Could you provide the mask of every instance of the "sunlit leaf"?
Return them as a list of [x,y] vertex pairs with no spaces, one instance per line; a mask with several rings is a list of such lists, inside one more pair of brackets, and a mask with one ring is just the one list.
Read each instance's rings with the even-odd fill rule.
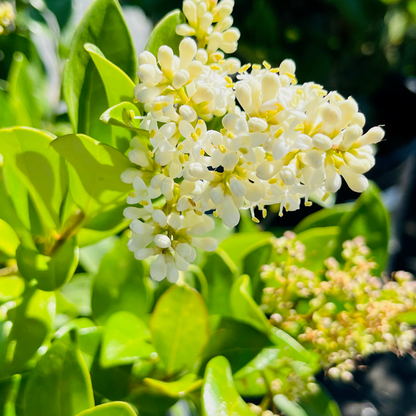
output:
[[6,222],[0,219],[0,252],[4,254],[5,256],[11,258],[15,258],[16,250],[20,243],[19,239],[16,234],[12,227]]
[[[107,97],[107,106],[112,107],[123,101],[129,100],[133,101],[133,93],[135,85],[133,81],[118,67],[105,58],[105,57],[101,51],[97,46],[90,44],[86,44],[85,49],[90,55],[101,77]],[[124,153],[129,147],[129,142],[131,138],[131,133],[118,127],[111,127],[112,135],[111,142],[106,142]],[[100,136],[96,136],[98,141],[105,141],[100,138]]]
[[[117,150],[107,145],[100,143],[85,135],[68,135],[60,137],[53,141],[52,146],[68,163],[69,175],[69,187],[73,200],[83,211],[87,219],[85,224],[88,228],[88,220],[99,214],[116,208],[125,203],[127,194],[131,190],[131,186],[123,183],[120,178],[122,172],[131,166],[129,159]],[[107,227],[112,229],[118,222]],[[117,221],[122,222],[122,214]]]
[[[133,118],[141,116],[141,114],[137,106],[130,102],[123,102],[112,107],[107,110],[101,115],[100,120],[108,124],[115,126],[122,127],[135,131],[140,131],[140,120]],[[142,132],[148,134],[148,132],[143,130]]]
[[232,416],[236,415],[243,416],[254,416],[254,414],[238,393],[234,385],[230,364],[225,357],[219,356],[210,361],[207,366],[205,373],[204,382],[202,392],[202,404],[204,416],[219,416],[217,415]]
[[[39,217],[40,217],[46,233],[50,230],[56,230],[60,228],[60,209],[67,190],[67,184],[68,180],[67,173],[63,160],[57,152],[50,146],[55,136],[44,131],[21,127],[0,130],[0,153],[4,156],[5,168],[5,177],[8,190],[20,217],[27,229],[31,229],[31,219],[28,205],[22,198],[22,191],[29,194]],[[18,180],[17,187],[9,181]]]
[[166,366],[168,372],[173,373],[190,365],[195,361],[208,340],[209,332],[207,309],[201,295],[193,289],[187,286],[172,286],[159,300],[152,315],[151,324],[151,332],[154,345],[159,356]]
[[101,349],[100,362],[103,368],[114,366],[133,363],[139,358],[147,358],[155,351],[150,342],[150,332],[145,323],[136,316],[129,312],[122,311],[112,314],[105,324],[103,334],[103,341]]
[[188,394],[198,389],[202,384],[202,380],[197,378],[196,374],[187,374],[178,380],[171,382],[166,382],[154,379],[148,378],[144,378],[144,383],[156,391],[164,395],[179,399],[184,397]]
[[309,416],[296,402],[292,401],[289,400],[286,396],[282,394],[279,394],[275,396],[274,395],[273,400],[274,404],[278,407],[278,409],[285,413],[288,416]]
[[109,107],[101,78],[84,46],[87,42],[98,46],[107,59],[126,73],[129,77],[134,78],[136,70],[136,62],[133,44],[122,14],[121,8],[116,0],[95,0],[85,14],[74,35],[71,46],[69,57],[65,67],[63,78],[63,90],[74,132],[86,133],[98,138],[101,134],[100,140],[108,143],[111,138],[111,128],[102,124],[99,120],[100,115]]
[[177,25],[185,23],[186,19],[182,12],[179,10],[174,10],[165,16],[155,27],[149,37],[146,45],[145,50],[149,51],[157,56],[158,51],[160,46],[166,45],[172,48],[175,54],[178,55],[179,49],[179,44],[183,38],[176,34],[175,30]]
[[78,414],[77,416],[136,416],[136,414],[131,407],[131,406],[126,403],[122,402],[111,402],[113,403],[108,403],[100,405],[92,409],[86,410]]

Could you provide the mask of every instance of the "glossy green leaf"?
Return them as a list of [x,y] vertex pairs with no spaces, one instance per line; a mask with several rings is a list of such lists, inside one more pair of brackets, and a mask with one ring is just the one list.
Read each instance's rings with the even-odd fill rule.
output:
[[248,275],[243,275],[235,281],[232,287],[230,295],[230,301],[231,315],[234,319],[239,320],[247,324],[252,326],[261,332],[268,334],[271,327],[266,317],[252,297],[252,292],[250,278]]
[[172,286],[159,300],[152,315],[151,324],[151,333],[154,345],[159,356],[166,366],[168,372],[173,373],[191,365],[197,358],[208,340],[209,333],[208,314],[204,301],[201,295],[193,289],[187,286]]
[[113,403],[108,403],[100,405],[92,409],[86,410],[78,414],[77,416],[137,416],[132,407],[126,403],[122,402],[111,402]]
[[234,234],[222,242],[220,246],[228,255],[237,267],[240,273],[242,272],[242,261],[245,256],[252,250],[255,245],[261,242],[265,242],[269,241],[273,234],[266,232],[257,232],[253,233],[238,233]]
[[42,115],[39,99],[36,93],[36,84],[30,73],[29,63],[26,57],[20,52],[14,52],[12,64],[10,69],[8,82],[9,102],[14,111],[15,123],[16,125],[39,128]]
[[[131,166],[129,159],[117,150],[107,145],[100,143],[85,135],[68,135],[57,138],[51,146],[68,161],[69,177],[69,188],[74,201],[83,211],[87,219],[85,224],[88,228],[88,220],[101,213],[109,211],[125,203],[127,194],[131,190],[131,186],[122,182],[120,178],[122,172]],[[113,224],[108,228],[111,228],[117,224]]]
[[114,227],[103,231],[87,228],[82,228],[77,234],[77,238],[79,247],[81,248],[95,244],[107,238],[115,235],[119,233],[127,228],[131,220],[124,220]]
[[23,292],[25,288],[24,280],[17,276],[7,276],[1,277],[0,284],[0,303],[6,302],[16,298],[20,296]]
[[0,332],[0,374],[4,376],[13,374],[22,370],[28,361],[33,358],[39,348],[43,343],[45,339],[52,330],[52,324],[55,314],[55,295],[52,293],[40,291],[30,286],[22,295],[22,302],[15,308],[8,311],[8,316],[11,321],[6,321],[1,324],[3,328]]
[[165,16],[155,27],[149,37],[146,45],[145,50],[149,51],[157,57],[157,54],[160,46],[166,45],[172,48],[175,54],[178,55],[179,49],[179,44],[183,38],[176,34],[175,30],[177,25],[187,22],[183,13],[179,10],[174,10]]
[[310,215],[305,218],[295,227],[294,232],[299,233],[307,230],[312,228],[329,227],[338,226],[340,222],[342,217],[347,213],[351,211],[354,204],[350,203],[343,204],[339,204],[335,205],[331,208],[323,209]]
[[0,219],[0,253],[4,254],[7,258],[15,258],[16,250],[20,243],[19,239],[12,227],[5,221]]
[[72,333],[56,341],[55,341],[46,353],[38,362],[30,377],[26,388],[24,400],[25,415],[30,416],[42,416],[46,414],[61,416],[75,416],[84,410],[92,408],[94,405],[93,392],[89,374],[85,364],[75,342],[69,337]]
[[[5,178],[10,195],[22,221],[27,228],[31,229],[31,221],[28,203],[22,203],[22,191],[29,194],[39,217],[40,217],[46,233],[50,230],[56,230],[60,228],[60,209],[67,190],[67,172],[63,160],[55,150],[50,146],[55,136],[44,131],[21,127],[0,130],[0,153],[4,156],[5,168]],[[13,180],[19,182],[9,183]]]
[[216,356],[221,355],[227,358],[231,365],[233,373],[237,372],[252,360],[265,348],[273,346],[273,344],[265,334],[248,325],[230,318],[222,318],[218,326],[213,331],[210,337],[209,341],[202,354],[203,360],[201,367],[203,369],[209,360]]
[[0,414],[3,416],[16,416],[16,401],[21,381],[21,374],[17,374],[9,378],[0,381]]
[[229,302],[229,298],[232,286],[237,274],[237,269],[235,265],[226,253],[219,247],[215,252],[210,253],[206,256],[206,260],[202,270],[206,277],[208,284],[209,290],[207,302],[207,306],[210,314],[214,314],[229,315],[230,311]]
[[[86,44],[84,47],[91,57],[101,77],[105,90],[107,98],[107,107],[112,107],[123,101],[129,100],[133,101],[133,93],[135,85],[133,81],[118,67],[106,59],[102,52],[97,46],[90,44]],[[131,133],[118,127],[112,127],[112,141],[107,143],[118,149],[123,153],[129,148],[129,144],[131,137]],[[96,136],[99,141],[104,141],[98,136]]]
[[362,236],[366,239],[366,244],[371,250],[374,261],[378,264],[378,268],[372,272],[375,276],[384,271],[388,257],[388,247],[390,223],[389,215],[380,198],[380,193],[375,184],[370,183],[370,186],[363,193],[356,202],[351,212],[345,215],[339,225],[341,231],[337,240],[335,253],[337,258],[341,260],[342,243],[347,240],[350,240],[358,236]]
[[102,81],[88,53],[83,47],[87,43],[97,45],[107,59],[126,73],[129,77],[134,78],[136,70],[136,62],[133,44],[125,22],[123,18],[121,8],[116,0],[95,0],[84,16],[75,33],[71,46],[69,58],[66,64],[63,77],[63,90],[74,132],[86,133],[98,138],[101,132],[111,140],[111,129],[107,126],[103,125],[99,120],[100,115],[109,107]]
[[280,394],[273,397],[273,401],[277,408],[282,411],[285,415],[290,416],[309,416],[297,403],[289,400],[285,395],[281,394]]
[[300,264],[304,267],[315,272],[324,269],[324,260],[332,256],[340,233],[340,227],[325,227],[308,229],[298,234],[296,238],[298,240],[305,245],[305,261]]
[[153,294],[149,283],[149,278],[145,276],[145,272],[144,263],[136,260],[133,254],[128,250],[127,245],[128,236],[126,235],[118,240],[113,250],[104,256],[99,271],[94,280],[92,292],[92,312],[98,323],[103,323],[114,313],[120,311],[130,312],[139,317],[144,317],[149,311],[153,303]]
[[271,332],[271,336],[270,338],[274,345],[279,348],[284,356],[292,358],[293,360],[305,363],[313,369],[317,368],[318,358],[315,354],[311,352],[306,349],[287,333],[277,328],[272,327]]
[[55,253],[51,256],[43,255],[37,251],[20,245],[16,253],[16,259],[20,274],[29,282],[34,278],[38,283],[39,289],[47,291],[53,291],[65,284],[71,278],[75,271],[78,264],[79,251],[74,237],[63,243]]
[[70,281],[62,287],[60,291],[65,300],[75,307],[76,311],[76,316],[89,316],[91,313],[91,290],[93,275],[86,273],[79,273],[74,275]]
[[[130,102],[123,102],[112,107],[107,110],[101,115],[100,120],[108,124],[115,126],[122,127],[135,131],[140,131],[140,120],[133,118],[135,117],[142,116],[137,106]],[[142,130],[143,134],[148,131]]]
[[101,349],[100,362],[101,366],[105,368],[113,366],[128,364],[134,363],[139,358],[146,358],[156,351],[150,342],[150,333],[145,323],[136,316],[129,312],[122,311],[112,314],[105,324],[103,334],[103,341]]
[[0,128],[2,128],[11,127],[16,125],[15,112],[10,101],[10,97],[9,96],[4,90],[0,89],[0,108],[2,108],[2,111],[0,113]]
[[217,415],[232,416],[236,415],[243,416],[254,416],[254,414],[238,393],[234,385],[230,364],[225,357],[219,356],[212,359],[208,364],[205,373],[204,382],[202,390],[202,404],[204,416],[219,416]]
[[337,404],[326,389],[321,385],[319,391],[313,394],[307,395],[300,400],[299,405],[304,409],[308,416],[341,416],[341,412]]
[[205,275],[199,267],[193,264],[190,264],[189,268],[184,274],[184,282],[190,286],[194,288],[201,294],[205,301],[207,301],[209,296],[209,288],[207,280]]
[[281,350],[277,348],[265,348],[251,361],[234,375],[234,381],[239,394],[245,397],[261,397],[267,394],[269,387],[264,379],[264,374],[270,364],[277,360],[281,352]]
[[187,374],[178,380],[171,382],[166,382],[154,379],[149,378],[145,378],[144,381],[145,384],[161,394],[174,398],[178,399],[183,398],[188,394],[198,389],[202,384],[202,380],[197,378],[196,374]]

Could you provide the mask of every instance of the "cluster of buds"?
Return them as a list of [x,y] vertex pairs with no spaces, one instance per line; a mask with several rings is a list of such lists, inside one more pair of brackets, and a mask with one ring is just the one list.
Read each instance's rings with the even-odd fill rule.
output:
[[397,272],[392,276],[392,280],[383,284],[380,278],[373,276],[371,272],[377,265],[371,260],[371,253],[361,236],[344,243],[342,255],[344,260],[342,265],[331,257],[324,262],[321,273],[316,273],[302,267],[302,258],[304,249],[292,233],[288,233],[283,237],[274,241],[278,254],[278,262],[262,267],[262,277],[265,283],[262,306],[263,310],[270,315],[271,323],[294,336],[299,342],[319,355],[321,365],[331,378],[340,379],[347,382],[352,380],[352,372],[360,359],[374,352],[392,351],[400,355],[412,351],[412,344],[416,339],[414,330],[405,322],[405,314],[416,312],[416,283],[410,274],[405,272]]
[[9,31],[11,27],[13,24],[15,17],[14,9],[12,4],[8,2],[0,2],[0,35],[1,35],[7,31]]
[[225,58],[218,48],[226,52],[233,51],[239,35],[237,29],[229,29],[232,23],[231,12],[234,5],[233,0],[185,0],[183,8],[189,23],[177,27],[178,33],[196,37],[185,37],[179,45],[179,57],[167,46],[160,47],[156,58],[151,52],[144,52],[139,56],[138,83],[135,89],[135,99],[144,105],[145,115],[141,116],[141,127],[148,135],[132,140],[129,158],[136,166],[123,174],[122,180],[133,185],[134,191],[127,202],[136,206],[126,210],[126,217],[133,220],[131,227],[133,232],[130,248],[139,260],[154,255],[158,256],[150,274],[156,281],[166,277],[174,282],[195,256],[194,246],[213,251],[217,245],[214,239],[198,237],[212,229],[213,222],[206,212],[221,218],[226,226],[235,227],[240,219],[240,209],[250,209],[253,221],[260,222],[253,213],[256,208],[266,217],[268,205],[280,204],[279,214],[299,209],[302,198],[310,206],[309,195],[313,193],[324,200],[341,186],[341,175],[354,191],[361,192],[369,185],[364,175],[374,164],[372,144],[380,141],[385,133],[377,126],[363,135],[364,117],[353,98],[345,99],[335,92],[328,92],[315,83],[297,84],[294,61],[285,59],[277,69],[265,62],[261,65],[243,65],[235,58]]

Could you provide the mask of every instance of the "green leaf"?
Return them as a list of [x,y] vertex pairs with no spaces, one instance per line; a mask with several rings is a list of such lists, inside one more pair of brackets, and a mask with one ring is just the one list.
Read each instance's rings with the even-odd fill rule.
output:
[[16,125],[15,111],[13,109],[9,95],[5,91],[0,88],[0,107],[2,110],[0,113],[0,128],[11,127]]
[[254,416],[254,414],[238,393],[234,385],[230,365],[225,357],[219,356],[212,359],[208,364],[205,373],[204,382],[202,390],[202,404],[204,416],[218,416],[216,415],[232,416],[236,415],[243,416]]
[[144,383],[151,388],[161,394],[174,398],[178,399],[183,398],[190,393],[200,388],[202,384],[202,380],[197,378],[196,374],[187,374],[178,380],[171,382],[166,382],[154,379],[148,378],[144,378]]
[[272,398],[274,403],[278,408],[280,410],[288,416],[308,416],[308,414],[295,402],[289,400],[286,396],[282,394],[277,395]]
[[[51,146],[68,161],[69,177],[69,188],[73,199],[78,207],[82,209],[86,217],[86,227],[88,227],[88,220],[101,213],[110,211],[124,204],[128,193],[131,189],[130,185],[123,183],[120,178],[122,172],[132,166],[127,157],[115,149],[107,145],[100,143],[85,135],[68,135],[57,138]],[[112,225],[108,228],[113,228],[116,224]]]
[[236,387],[239,393],[245,397],[260,397],[265,396],[268,391],[268,387],[267,383],[264,379],[264,373],[270,364],[271,365],[279,357],[281,350],[277,348],[265,348],[251,361],[234,375],[234,379]]
[[6,321],[0,324],[3,328],[0,331],[0,374],[3,376],[13,374],[23,369],[28,361],[33,358],[39,348],[43,343],[48,334],[52,331],[52,324],[55,314],[55,295],[51,293],[40,291],[30,286],[23,294],[21,303],[15,308],[8,311],[8,316],[11,321]]
[[344,204],[339,204],[327,209],[323,209],[310,215],[305,218],[295,227],[294,232],[299,233],[309,229],[314,228],[327,227],[338,226],[340,222],[342,217],[347,213],[351,211],[354,204],[350,203]]
[[314,394],[311,394],[301,398],[299,404],[305,411],[308,416],[341,416],[340,410],[337,404],[328,391],[321,385],[319,391]]
[[74,275],[70,281],[62,287],[60,291],[64,298],[68,302],[75,307],[76,311],[76,316],[89,316],[91,313],[91,291],[92,281],[93,275],[86,273],[79,273]]
[[150,287],[149,278],[145,277],[144,263],[135,259],[133,254],[128,250],[127,245],[128,235],[125,234],[116,244],[113,250],[104,256],[99,271],[94,280],[92,291],[92,308],[93,314],[97,321],[102,324],[114,313],[120,311],[130,312],[139,317],[144,317],[149,311],[153,303],[153,294]]
[[168,372],[173,373],[191,365],[197,358],[208,340],[209,332],[208,313],[204,301],[200,294],[193,289],[187,286],[173,286],[164,293],[157,303],[151,319],[151,332],[154,345],[159,356],[166,366]]
[[108,124],[115,126],[122,127],[135,131],[140,131],[144,134],[148,134],[148,132],[144,130],[140,130],[140,120],[133,118],[142,115],[137,107],[137,106],[130,102],[123,102],[112,107],[107,110],[101,115],[100,120]]
[[0,219],[0,252],[4,254],[7,258],[15,258],[16,250],[20,243],[19,239],[12,227],[6,222]]
[[[107,100],[107,107],[112,107],[121,102],[124,101],[133,99],[133,93],[135,85],[133,81],[118,67],[106,59],[102,52],[97,46],[90,44],[86,44],[84,47],[91,57],[101,77],[106,92]],[[112,127],[112,137],[111,141],[106,143],[118,149],[124,154],[129,147],[129,143],[131,138],[131,133],[118,127]],[[104,141],[98,136],[96,136],[99,141]]]
[[107,58],[111,62],[125,72],[129,77],[134,78],[136,70],[136,62],[133,44],[117,0],[95,0],[84,16],[75,33],[71,46],[69,58],[66,64],[63,76],[63,90],[74,132],[80,132],[90,134],[95,137],[99,137],[100,131],[111,140],[111,129],[100,123],[99,116],[109,107],[101,79],[88,53],[84,48],[85,43],[91,43],[97,46]]
[[132,407],[126,403],[122,402],[111,402],[113,403],[108,403],[100,405],[92,409],[86,410],[78,414],[77,416],[137,416]]
[[9,74],[8,83],[9,101],[14,111],[15,121],[16,125],[32,127],[39,127],[42,114],[40,107],[39,99],[36,93],[36,85],[30,73],[29,63],[25,56],[19,52],[14,52],[13,59]]
[[263,312],[260,309],[251,296],[252,292],[250,278],[248,275],[243,275],[235,281],[231,290],[230,297],[231,316],[240,321],[252,326],[261,332],[268,334],[270,330],[271,326]]
[[1,277],[0,294],[0,303],[7,302],[11,300],[15,299],[20,296],[23,292],[25,288],[24,280],[17,276],[8,276],[4,277]]
[[129,312],[122,311],[112,314],[105,324],[103,334],[103,341],[101,349],[100,363],[103,368],[134,363],[139,358],[146,358],[155,352],[154,348],[150,343],[150,333],[145,323],[136,316]]
[[115,246],[119,239],[113,236],[105,239],[96,244],[85,247],[80,250],[80,264],[88,273],[97,274],[100,268],[101,262],[105,255],[106,255],[115,248]]
[[179,50],[179,44],[183,38],[176,34],[176,26],[186,22],[186,18],[180,10],[174,10],[165,16],[155,27],[149,37],[146,45],[145,50],[150,52],[157,57],[158,49],[159,51],[160,46],[166,45],[172,48],[174,53],[178,56]]
[[206,261],[202,269],[207,279],[209,290],[207,302],[207,306],[210,314],[216,314],[229,315],[230,312],[229,301],[230,292],[237,273],[237,269],[235,265],[226,253],[219,247],[215,252],[209,253],[206,257]]
[[389,215],[380,198],[380,192],[374,183],[370,183],[370,186],[362,194],[356,202],[351,212],[345,215],[339,225],[341,231],[338,237],[335,253],[336,257],[341,260],[342,243],[347,240],[350,240],[358,236],[362,236],[366,239],[366,244],[371,250],[374,261],[378,264],[378,268],[371,272],[376,276],[380,274],[385,268],[388,257],[388,247],[390,223],[389,222]]
[[78,264],[79,251],[77,246],[75,236],[69,240],[65,241],[52,256],[43,255],[36,250],[20,245],[16,253],[16,259],[20,274],[29,282],[34,278],[38,283],[38,288],[47,291],[52,291],[62,286],[69,281],[75,271]]
[[222,319],[211,335],[209,341],[202,354],[203,359],[202,370],[208,361],[214,357],[221,355],[227,358],[231,365],[233,373],[237,372],[257,356],[264,348],[272,346],[272,343],[265,334],[248,325],[230,318],[222,318]]
[[251,279],[253,291],[253,297],[257,303],[260,303],[263,292],[263,283],[260,276],[261,272],[261,266],[269,263],[270,258],[273,248],[272,244],[270,239],[265,241],[261,241],[253,246],[251,248],[249,252],[245,254],[242,263],[243,273],[249,275]]
[[269,241],[273,234],[266,232],[257,232],[253,233],[238,233],[234,234],[222,242],[220,246],[228,255],[237,267],[240,273],[242,272],[242,261],[245,256],[252,250],[254,246],[260,242],[265,242]]
[[287,333],[277,328],[272,327],[271,332],[271,336],[270,338],[274,345],[280,349],[285,357],[289,357],[295,361],[306,363],[307,365],[311,367],[311,370],[317,369],[318,362],[318,358],[315,354],[311,352],[306,349]]
[[[50,146],[55,136],[44,131],[21,127],[0,130],[0,153],[4,156],[5,172],[5,177],[10,195],[21,219],[27,229],[31,229],[31,219],[28,204],[22,203],[22,192],[28,192],[32,200],[38,215],[42,220],[45,236],[51,230],[58,230],[60,226],[60,211],[62,203],[67,192],[67,185],[68,181],[67,172],[62,159],[56,151]],[[18,180],[18,187],[12,186],[11,180]]]
[[50,348],[38,362],[35,368],[31,374],[26,388],[24,400],[25,416],[42,416],[46,414],[64,416],[75,416],[84,410],[92,408],[94,405],[93,392],[89,374],[85,364],[75,342],[69,337],[72,333],[54,342]]
[[309,270],[317,272],[324,269],[324,260],[332,256],[340,233],[340,227],[325,227],[309,229],[300,233],[296,237],[296,239],[305,245],[305,261],[300,264]]

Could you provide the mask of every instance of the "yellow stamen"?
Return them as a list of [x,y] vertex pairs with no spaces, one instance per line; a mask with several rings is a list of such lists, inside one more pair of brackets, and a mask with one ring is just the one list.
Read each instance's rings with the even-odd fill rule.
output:
[[298,95],[294,95],[291,101],[291,106],[293,107],[297,107],[299,104],[300,100],[300,96]]
[[264,67],[268,70],[272,69],[271,68],[270,62],[269,64],[267,61],[263,61],[263,63],[262,63]]
[[202,155],[202,157],[205,153],[203,149],[200,150],[200,155]]
[[201,212],[198,210],[194,210],[194,211],[197,215],[202,216],[203,215],[202,212]]
[[180,144],[177,148],[178,150],[182,150],[184,146],[182,145],[184,144]]
[[222,135],[226,135],[227,134],[227,130],[224,128],[223,127],[220,131],[220,132]]
[[239,150],[242,154],[248,154],[248,150],[246,148],[242,147],[240,147]]
[[233,139],[235,138],[235,136],[233,132],[228,132],[227,135],[228,138]]
[[285,73],[289,78],[294,79],[296,78],[295,74],[288,72]]
[[190,155],[186,154],[183,156],[185,157],[185,161],[189,161],[189,156]]
[[257,64],[253,64],[252,67],[253,70],[259,70],[261,69],[261,65]]
[[259,223],[261,222],[255,217],[252,217],[252,221],[258,224]]
[[242,74],[243,73],[247,71],[251,66],[251,64],[245,64],[245,65],[241,67],[238,71],[238,73]]
[[328,192],[326,192],[322,199],[323,202],[325,202],[331,194]]
[[299,131],[303,133],[304,131],[304,124],[301,123],[297,125],[294,130],[297,131]]
[[154,105],[153,110],[154,111],[160,111],[164,108],[163,107],[161,103],[158,103]]
[[269,72],[274,73],[278,73],[279,72],[279,68],[273,68],[269,70],[271,71]]
[[146,206],[149,205],[148,201],[143,200],[139,202],[142,206]]
[[135,114],[133,110],[130,110],[129,113],[129,117],[130,115],[131,120],[133,120],[135,116]]
[[217,212],[215,211],[213,211],[213,216],[217,218],[218,216]]
[[224,153],[226,152],[226,150],[225,146],[224,146],[220,144],[218,147],[221,152]]
[[231,77],[227,76],[225,78],[226,82],[230,84],[234,82],[233,81]]
[[269,155],[266,157],[266,160],[270,162],[273,161],[273,156]]
[[310,201],[305,201],[305,206],[308,207],[312,206],[312,202]]
[[274,137],[277,139],[278,138],[284,133],[284,129],[282,127],[280,128],[274,133]]
[[153,128],[150,132],[149,137],[152,138],[156,135],[156,130],[154,129]]
[[200,136],[202,132],[200,128],[198,127],[195,131],[198,136]]
[[192,138],[195,142],[198,141],[198,137],[199,138],[197,134],[194,132],[192,132],[191,135]]
[[284,109],[284,108],[280,103],[276,103],[275,105],[277,109],[277,111],[283,111]]
[[180,162],[183,164],[185,162],[185,158],[183,154],[180,154],[179,157]]
[[263,219],[264,218],[268,217],[267,216],[267,209],[263,209],[262,212]]
[[194,199],[188,198],[188,202],[194,207],[196,206],[196,203],[192,200]]
[[269,184],[273,184],[277,183],[277,178],[272,178],[268,180]]

